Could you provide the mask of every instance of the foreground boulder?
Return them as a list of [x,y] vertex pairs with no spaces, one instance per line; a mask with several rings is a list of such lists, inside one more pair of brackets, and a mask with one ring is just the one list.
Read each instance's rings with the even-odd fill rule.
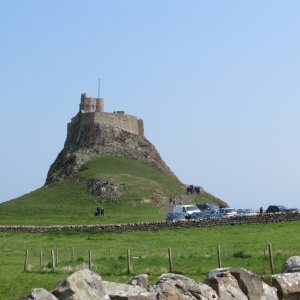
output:
[[58,300],[53,294],[42,288],[36,288],[32,290],[28,296],[28,299],[33,300]]
[[133,277],[125,284],[102,281],[100,275],[89,270],[85,269],[76,272],[70,276],[60,281],[51,293],[41,288],[33,289],[27,297],[23,296],[15,300],[126,300],[229,300],[300,300],[300,272],[286,273],[263,277],[258,276],[245,269],[236,267],[238,268],[222,268],[211,270],[203,283],[198,283],[191,279],[182,275],[171,273],[167,273],[160,276],[156,284],[152,288],[149,284],[148,279],[148,275],[144,274]]
[[87,269],[83,269],[76,272],[67,278],[60,281],[52,292],[52,294],[60,300],[93,300],[97,299],[102,300],[109,300],[110,298],[105,289],[100,275],[97,274]]
[[217,293],[220,299],[247,299],[251,300],[262,299],[267,299],[274,300],[278,299],[276,289],[271,287],[264,282],[262,278],[242,268],[226,268],[224,269],[216,269],[211,271],[205,281],[205,283],[212,287]]
[[105,289],[109,295],[111,300],[121,300],[119,299],[126,300],[156,300],[156,297],[154,292],[149,292],[144,288],[137,285],[125,284],[110,282],[104,281],[103,283]]
[[293,256],[289,258],[285,263],[282,270],[282,273],[289,273],[300,272],[300,256]]
[[279,299],[287,299],[296,300],[300,299],[300,272],[296,273],[288,273],[273,275],[272,278],[272,284],[277,290],[277,294],[278,292]]
[[157,299],[162,300],[170,299],[187,300],[199,299],[202,300],[218,300],[219,298],[216,292],[212,288],[207,285],[203,283],[198,283],[191,279],[182,275],[175,274],[171,273],[167,273],[160,276],[158,280],[156,285],[153,287],[155,292],[157,295]]

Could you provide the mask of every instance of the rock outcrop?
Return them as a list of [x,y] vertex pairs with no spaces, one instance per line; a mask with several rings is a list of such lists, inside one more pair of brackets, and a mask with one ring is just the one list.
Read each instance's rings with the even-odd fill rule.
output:
[[[60,281],[51,293],[41,288],[33,289],[27,297],[22,296],[16,300],[90,300],[94,299],[105,300],[172,300],[231,300],[235,299],[242,300],[271,300],[300,299],[300,272],[279,274],[266,278],[254,274],[242,268],[224,268],[211,270],[203,283],[198,283],[191,279],[185,276],[172,273],[163,274],[159,278],[156,284],[152,287],[149,285],[148,276],[144,274],[131,278],[128,282],[124,284],[102,281],[101,276],[87,269],[83,269]],[[264,281],[271,283],[270,285]]]
[[94,123],[81,122],[82,113],[79,113],[76,118],[76,123],[69,127],[68,134],[63,149],[59,154],[55,161],[50,167],[45,185],[62,180],[79,171],[83,164],[94,158],[105,156],[121,156],[136,160],[164,174],[171,176],[179,181],[175,175],[165,163],[156,149],[143,135],[134,134],[123,130],[117,127]]

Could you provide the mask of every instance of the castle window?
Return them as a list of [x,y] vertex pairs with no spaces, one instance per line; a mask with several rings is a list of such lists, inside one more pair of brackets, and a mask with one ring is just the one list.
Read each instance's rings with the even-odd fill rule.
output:
[[85,108],[88,109],[90,108],[90,105],[88,104],[86,104]]

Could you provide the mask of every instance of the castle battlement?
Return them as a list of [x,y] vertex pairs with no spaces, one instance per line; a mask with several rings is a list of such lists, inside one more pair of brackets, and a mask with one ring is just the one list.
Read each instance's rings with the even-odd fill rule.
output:
[[76,116],[72,118],[70,123],[68,123],[68,135],[73,129],[75,124],[81,123],[82,124],[97,124],[105,126],[109,126],[120,129],[133,134],[144,136],[144,127],[143,120],[131,115],[127,115],[124,111],[116,111],[112,113],[104,112],[104,98],[95,98],[87,97],[86,93],[82,93],[79,108],[79,112]]

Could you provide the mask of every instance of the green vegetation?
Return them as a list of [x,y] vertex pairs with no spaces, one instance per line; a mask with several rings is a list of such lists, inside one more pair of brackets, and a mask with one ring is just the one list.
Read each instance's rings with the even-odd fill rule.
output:
[[[299,253],[300,238],[298,232],[299,222],[289,222],[291,223],[256,225],[247,225],[207,228],[179,229],[170,231],[117,233],[111,232],[63,232],[44,234],[0,233],[1,246],[0,251],[0,262],[2,275],[0,285],[0,299],[10,299],[22,295],[27,295],[32,288],[41,287],[50,290],[54,288],[59,280],[81,267],[88,268],[88,254],[91,249],[93,270],[101,275],[104,280],[124,283],[131,277],[138,274],[147,273],[152,286],[161,274],[169,271],[168,256],[168,248],[172,248],[173,266],[173,271],[187,276],[201,283],[210,270],[218,267],[217,256],[217,246],[221,246],[221,258],[223,267],[241,266],[259,275],[266,275],[270,274],[269,262],[266,247],[267,241],[272,244],[275,267],[275,272],[279,274],[286,259]],[[137,256],[141,259],[132,261],[132,274],[127,275],[127,249],[130,249],[131,256]],[[51,267],[51,249],[55,253],[58,248],[58,263],[53,274]],[[24,261],[26,248],[29,252],[28,271],[24,273]],[[43,252],[43,260],[41,269],[39,257],[41,248]],[[72,252],[74,246],[74,261],[71,260]]]
[[[66,180],[43,187],[35,191],[13,200],[0,204],[0,225],[62,225],[85,224],[110,223],[127,223],[162,220],[166,217],[158,213],[159,208],[163,206],[167,203],[167,199],[172,195],[179,195],[185,192],[184,188],[174,179],[168,176],[162,174],[149,167],[131,159],[119,157],[102,157],[90,161],[82,167],[82,171]],[[104,179],[110,182],[124,183],[118,190],[121,194],[118,198],[122,201],[108,201],[101,196],[93,195],[87,191],[87,181],[91,179]],[[92,215],[98,205],[105,209],[106,218],[96,218]],[[161,200],[159,205],[156,204],[156,197]]]
[[[287,258],[298,253],[299,238],[298,231],[299,221],[281,224],[248,225],[208,228],[179,229],[170,231],[117,233],[85,231],[75,232],[56,232],[45,234],[11,233],[0,232],[0,263],[1,267],[0,300],[5,300],[28,294],[32,288],[41,287],[50,290],[54,288],[58,281],[79,268],[88,267],[88,254],[90,249],[92,254],[92,269],[101,275],[104,280],[125,283],[130,277],[147,272],[151,284],[155,284],[158,277],[169,270],[168,259],[168,248],[172,248],[173,271],[190,277],[199,282],[203,281],[209,271],[217,267],[217,245],[222,249],[222,267],[241,266],[257,274],[269,274],[270,270],[266,248],[266,241],[272,243],[275,263],[275,272],[280,272],[283,264]],[[88,162],[79,173],[61,182],[52,184],[13,200],[0,204],[0,225],[60,225],[110,223],[127,223],[164,220],[165,216],[158,213],[159,209],[168,204],[168,200],[171,195],[185,194],[185,190],[177,181],[133,160],[119,157],[103,157]],[[120,183],[118,190],[121,194],[116,201],[107,201],[106,197],[94,195],[87,191],[88,180],[106,180],[107,182]],[[208,193],[204,193],[194,198],[193,203],[213,203],[218,206],[227,204]],[[132,261],[132,273],[127,275],[127,249],[130,249],[131,256],[137,256],[141,259]],[[105,216],[99,218],[92,216],[97,205],[105,208]],[[58,260],[54,273],[52,267],[51,250],[58,251]],[[28,269],[24,272],[24,263],[26,248],[29,252]],[[40,266],[40,249],[43,254],[42,266]],[[72,250],[74,246],[74,257],[72,260]],[[156,203],[157,197],[161,202]]]

